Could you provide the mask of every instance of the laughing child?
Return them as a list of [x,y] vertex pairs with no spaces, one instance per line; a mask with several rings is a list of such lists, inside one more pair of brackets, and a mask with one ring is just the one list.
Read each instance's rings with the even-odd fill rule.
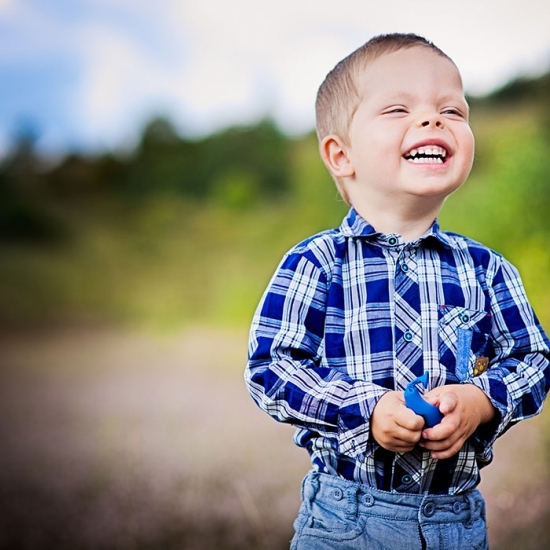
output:
[[[477,489],[481,469],[491,462],[493,442],[512,425],[540,412],[550,384],[549,342],[528,301],[516,269],[499,254],[463,236],[442,231],[436,219],[445,199],[460,187],[470,173],[475,147],[460,74],[452,60],[431,42],[410,33],[377,36],[336,65],[319,88],[316,110],[320,154],[350,210],[338,229],[322,232],[298,244],[285,255],[263,297],[252,323],[246,381],[255,403],[277,420],[297,426],[294,442],[308,451],[313,466],[302,485],[302,501],[291,549],[485,549],[487,544],[484,500]],[[404,392],[409,384],[426,373],[430,384],[424,398],[439,410],[443,420],[431,427],[405,403]]]

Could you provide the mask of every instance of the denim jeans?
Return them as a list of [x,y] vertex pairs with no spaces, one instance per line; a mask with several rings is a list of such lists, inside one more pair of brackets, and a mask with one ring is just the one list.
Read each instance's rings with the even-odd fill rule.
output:
[[378,490],[334,476],[311,471],[306,477],[302,485],[302,505],[294,526],[296,532],[291,544],[291,550],[470,550],[488,550],[484,500],[479,491],[475,489],[456,496],[390,493]]

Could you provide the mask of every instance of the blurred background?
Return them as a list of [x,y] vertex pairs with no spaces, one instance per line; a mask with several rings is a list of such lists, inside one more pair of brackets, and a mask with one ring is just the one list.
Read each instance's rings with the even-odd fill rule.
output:
[[[76,0],[0,0],[0,549],[286,549],[299,503],[299,482],[308,469],[307,456],[291,444],[292,428],[278,425],[255,407],[242,384],[249,324],[259,298],[285,250],[314,232],[338,225],[347,210],[317,155],[313,106],[317,87],[336,62],[377,33],[398,31],[425,34],[454,59],[462,71],[472,110],[471,120],[476,139],[476,161],[470,180],[446,203],[440,218],[443,227],[481,241],[507,256],[520,269],[529,297],[544,326],[550,330],[550,4],[545,0],[464,1],[454,6],[396,1],[383,5],[355,0],[278,1]],[[487,499],[491,545],[498,550],[550,548],[549,421],[546,414],[515,427],[498,442],[495,461],[483,474],[482,489]]]

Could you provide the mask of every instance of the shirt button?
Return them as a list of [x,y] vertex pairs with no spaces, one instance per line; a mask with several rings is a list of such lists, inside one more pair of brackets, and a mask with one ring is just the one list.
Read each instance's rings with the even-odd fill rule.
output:
[[400,266],[402,271],[406,273],[409,269],[408,265],[406,264],[401,264],[401,266]]
[[462,322],[465,323],[467,323],[470,319],[469,315],[465,314],[462,314],[460,317]]
[[410,332],[406,332],[404,335],[405,340],[409,342],[413,339],[413,334]]
[[388,243],[393,246],[396,244],[397,244],[397,239],[395,237],[391,237],[388,239]]
[[407,484],[408,484],[412,481],[412,477],[409,475],[404,475],[402,478],[402,483]]
[[333,492],[333,497],[334,495],[335,500],[341,500],[343,497],[343,491],[339,488],[335,488]]

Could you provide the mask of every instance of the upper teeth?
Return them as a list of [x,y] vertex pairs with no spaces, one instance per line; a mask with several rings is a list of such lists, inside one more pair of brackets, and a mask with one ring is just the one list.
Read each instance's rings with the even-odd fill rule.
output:
[[444,148],[437,146],[425,146],[413,149],[405,156],[414,162],[418,162],[422,161],[429,160],[442,163],[445,158],[446,158],[447,152]]

